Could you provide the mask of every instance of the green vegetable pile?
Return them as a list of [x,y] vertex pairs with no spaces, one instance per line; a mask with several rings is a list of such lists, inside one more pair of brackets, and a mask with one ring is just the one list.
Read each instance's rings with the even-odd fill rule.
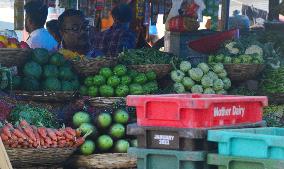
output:
[[223,64],[219,63],[211,65],[210,66],[205,63],[202,63],[198,64],[196,68],[192,68],[191,63],[187,61],[182,61],[179,67],[179,70],[175,70],[171,72],[171,79],[175,82],[174,87],[175,92],[179,93],[183,93],[187,92],[205,94],[226,94],[228,89],[231,87],[231,82],[229,78],[227,77],[227,73],[225,69],[224,68]]
[[271,105],[267,107],[264,110],[264,120],[266,120],[268,128],[269,127],[284,127],[284,105]]
[[84,81],[84,85],[80,87],[80,92],[82,95],[86,95],[94,97],[100,96],[103,97],[124,97],[130,94],[133,95],[152,94],[157,92],[158,88],[158,84],[156,80],[156,73],[152,71],[145,73],[139,73],[133,70],[128,70],[126,66],[122,65],[116,65],[113,69],[105,67],[100,70],[98,75],[92,76],[87,77]]
[[50,112],[47,110],[43,108],[35,107],[33,107],[29,105],[16,105],[11,112],[9,117],[8,120],[10,122],[14,124],[15,125],[21,121],[22,119],[26,120],[29,124],[34,125],[39,127],[43,126],[51,128],[59,128],[59,124],[57,119],[54,113]]
[[226,56],[222,54],[218,54],[220,55],[210,55],[209,58],[208,62],[212,64],[212,63],[216,63],[233,64],[263,64],[264,62],[263,56],[258,54],[253,54],[247,55],[249,54],[244,54],[236,56]]
[[231,90],[229,92],[230,95],[237,95],[252,96],[256,96],[257,94],[257,92],[252,90],[247,89],[249,88],[243,87],[236,87],[238,88],[234,88]]
[[263,92],[268,93],[266,94],[284,93],[284,67],[281,67],[277,69],[269,69],[265,72],[261,88]]
[[107,111],[99,113],[93,118],[88,112],[78,112],[74,114],[73,119],[73,125],[79,129],[84,136],[87,133],[91,133],[91,135],[87,137],[85,142],[80,148],[80,152],[84,155],[89,155],[95,153],[109,152],[120,153],[127,153],[128,148],[131,146],[137,146],[137,140],[133,140],[129,138],[126,134],[126,128],[130,121],[130,114],[124,109],[115,109],[117,110],[107,112]]
[[125,51],[119,54],[119,62],[126,65],[137,65],[156,64],[167,64],[176,63],[178,60],[178,58],[168,53],[162,52],[158,50],[151,48],[144,48],[142,49],[131,49],[127,51]]
[[77,75],[73,72],[70,64],[66,61],[62,55],[58,53],[54,53],[50,55],[46,49],[34,49],[31,59],[26,63],[22,71],[23,71],[24,77],[15,77],[16,82],[17,86],[13,89],[20,89],[28,91],[37,91],[41,90],[46,91],[74,91],[80,88],[80,84]]

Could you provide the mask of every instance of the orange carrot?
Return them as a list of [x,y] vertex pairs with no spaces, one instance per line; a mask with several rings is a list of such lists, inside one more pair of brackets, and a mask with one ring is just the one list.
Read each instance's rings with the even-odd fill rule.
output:
[[63,134],[64,135],[66,139],[71,140],[73,140],[75,138],[66,131],[64,131]]
[[18,142],[22,144],[24,141],[24,139],[23,138],[19,138],[18,141]]
[[10,139],[9,138],[6,134],[2,133],[1,132],[1,137],[2,141],[6,141]]
[[42,146],[46,145],[45,144],[44,138],[40,138],[40,145]]
[[54,130],[55,133],[58,137],[62,137],[63,136],[63,132],[60,130]]
[[81,131],[82,130],[78,129],[76,131],[76,137],[80,137],[81,135]]
[[39,135],[45,139],[47,136],[47,132],[45,127],[39,127],[38,130]]
[[13,134],[14,134],[19,138],[23,138],[25,140],[28,138],[18,129],[14,129]]
[[20,123],[21,128],[23,129],[27,136],[33,140],[34,142],[38,141],[36,139],[36,137],[31,126],[24,120],[23,119]]
[[2,129],[3,133],[9,137],[10,139],[12,136],[12,134],[9,126],[5,125]]
[[78,147],[84,143],[87,136],[88,136],[93,132],[91,131],[88,132],[82,137],[77,138],[76,140],[75,147]]
[[57,141],[57,137],[53,130],[49,128],[46,129],[47,133],[47,134],[52,140]]
[[33,130],[34,136],[35,134],[37,144],[40,145],[40,138],[37,127],[35,126],[31,126]]
[[53,144],[52,143],[52,142],[51,138],[47,137],[45,140],[45,142],[49,145]]
[[68,128],[65,128],[65,131],[69,134],[74,137],[76,137],[76,131],[70,127],[66,127]]

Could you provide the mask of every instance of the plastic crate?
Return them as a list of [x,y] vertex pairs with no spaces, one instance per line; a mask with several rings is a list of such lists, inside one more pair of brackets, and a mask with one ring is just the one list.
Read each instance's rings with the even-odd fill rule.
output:
[[128,153],[131,156],[137,157],[137,169],[207,169],[209,168],[207,164],[206,163],[206,155],[208,155],[204,152],[192,151],[181,151],[165,150],[147,149],[129,148]]
[[263,158],[274,159],[280,159],[284,160],[284,128],[255,128],[253,129],[247,129],[225,130],[213,130],[208,132],[208,140],[211,141],[218,142],[218,148],[219,154],[225,155],[245,157]]
[[208,164],[211,165],[218,166],[218,169],[283,169],[284,167],[284,161],[282,160],[261,159],[251,158],[250,158],[226,156],[214,154],[208,154],[207,161]]
[[[135,124],[129,124],[127,127],[127,134],[130,135],[136,136],[138,140],[138,148],[159,149],[179,150],[184,151],[197,151],[204,150],[209,151],[218,150],[217,143],[209,142],[207,140],[207,132],[210,128],[198,129],[181,129],[177,128],[159,127],[140,127]],[[229,126],[229,128],[235,128],[258,127],[263,127],[267,125],[264,121],[258,123],[252,124],[233,126]]]
[[187,128],[205,128],[222,126],[235,125],[246,123],[254,123],[262,121],[262,117],[263,107],[268,105],[268,101],[267,97],[257,96],[241,96],[219,95],[184,94],[178,94],[174,95],[161,95],[127,96],[127,105],[136,107],[137,119],[137,124],[140,126],[159,126],[164,127]]

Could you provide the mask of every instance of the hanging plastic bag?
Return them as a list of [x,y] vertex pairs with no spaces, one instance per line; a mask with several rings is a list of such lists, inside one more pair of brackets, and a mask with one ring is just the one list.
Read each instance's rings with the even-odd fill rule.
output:
[[202,14],[204,9],[205,11],[206,7],[204,1],[205,0],[194,0],[195,4],[197,4],[199,8],[197,10],[198,21],[201,22],[203,21],[203,15]]
[[172,0],[172,7],[169,13],[168,17],[166,21],[166,23],[168,23],[170,19],[174,17],[179,15],[179,10],[181,6],[181,5],[183,2],[183,0]]

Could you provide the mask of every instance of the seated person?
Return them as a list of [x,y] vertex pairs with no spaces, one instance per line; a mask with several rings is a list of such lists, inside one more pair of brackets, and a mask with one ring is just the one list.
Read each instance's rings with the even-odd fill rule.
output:
[[61,41],[61,36],[59,30],[58,20],[51,20],[46,23],[46,27],[49,33],[55,38],[58,43],[62,42]]
[[54,38],[52,36],[44,27],[47,18],[48,12],[48,7],[39,1],[29,1],[24,7],[26,13],[25,22],[25,28],[28,33],[29,33],[29,37],[27,40],[27,44],[32,48],[44,48],[50,51],[55,51],[58,44]]
[[106,56],[111,57],[117,57],[119,53],[120,53],[125,49],[132,49],[136,47],[136,35],[131,31],[129,27],[131,19],[132,19],[132,10],[130,6],[126,4],[120,4],[113,9],[111,13],[114,20],[114,23],[112,27],[105,31],[99,34],[95,39],[95,41],[94,46],[98,49],[102,50],[102,51]]
[[58,19],[59,27],[62,40],[60,45],[59,48],[63,48],[80,54],[89,57],[93,57],[102,56],[103,54],[99,50],[93,49],[90,43],[90,31],[91,27],[86,19],[84,14],[81,11],[73,9],[68,9],[61,14]]

